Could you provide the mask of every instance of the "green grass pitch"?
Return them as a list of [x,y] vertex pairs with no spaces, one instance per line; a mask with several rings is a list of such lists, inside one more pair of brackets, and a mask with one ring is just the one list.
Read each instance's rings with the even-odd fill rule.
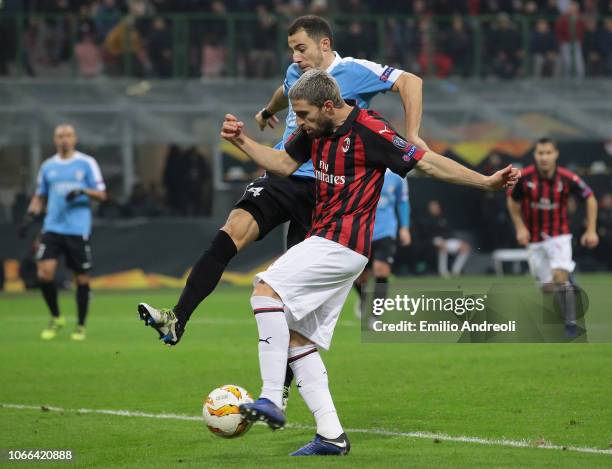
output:
[[[242,438],[226,441],[211,434],[200,420],[162,419],[77,412],[72,409],[100,409],[199,416],[204,396],[217,385],[235,383],[257,394],[260,386],[257,357],[257,331],[249,303],[249,289],[222,285],[197,311],[180,345],[166,349],[156,339],[156,333],[137,320],[136,303],[142,300],[161,307],[174,305],[178,291],[116,292],[93,292],[87,342],[75,343],[69,339],[75,316],[73,293],[62,293],[60,303],[70,323],[53,342],[43,342],[38,338],[49,317],[38,293],[0,295],[0,316],[2,320],[0,408],[0,449],[72,449],[77,467],[226,467],[230,464],[242,467],[311,467],[328,466],[349,467],[612,467],[612,454],[593,454],[569,450],[536,448],[538,442],[562,446],[610,450],[612,442],[612,344],[362,344],[358,323],[352,314],[354,295],[350,296],[335,333],[331,351],[323,354],[339,416],[351,439],[352,451],[349,457],[292,459],[286,455],[313,438],[313,419],[294,387],[290,398],[288,416],[289,428],[275,432],[258,425]],[[412,431],[479,438],[487,441],[503,439],[529,442],[528,448],[401,435]],[[65,411],[41,411],[42,406],[62,407]],[[6,404],[32,405],[32,409],[16,409]],[[612,285],[612,278],[597,276],[603,279]]]

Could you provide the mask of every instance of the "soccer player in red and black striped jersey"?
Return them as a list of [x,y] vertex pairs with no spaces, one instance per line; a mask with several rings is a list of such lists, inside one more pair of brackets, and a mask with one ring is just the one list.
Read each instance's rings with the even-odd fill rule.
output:
[[559,153],[556,142],[549,138],[541,138],[536,143],[534,153],[535,164],[527,167],[522,172],[523,179],[508,192],[507,205],[516,230],[517,244],[528,247],[530,270],[544,291],[549,293],[556,292],[559,305],[564,313],[567,336],[576,335],[576,312],[575,289],[570,277],[576,265],[572,259],[572,239],[568,219],[568,197],[572,194],[586,201],[586,229],[581,238],[581,245],[592,249],[597,246],[599,240],[596,230],[597,202],[591,188],[577,175],[565,168],[557,165]]
[[298,128],[287,142],[283,151],[261,145],[244,134],[243,124],[232,115],[227,114],[220,135],[246,153],[257,164],[278,175],[289,176],[306,160],[312,159],[316,178],[316,205],[308,238],[291,248],[264,272],[257,274],[251,302],[258,326],[260,369],[263,385],[258,401],[240,407],[241,413],[248,419],[265,421],[273,428],[283,427],[285,419],[281,406],[287,360],[293,371],[300,393],[317,421],[317,432],[313,440],[292,455],[327,455],[348,453],[350,446],[339,420],[329,391],[325,367],[318,352],[318,348],[328,349],[339,314],[354,281],[366,266],[369,256],[376,209],[387,168],[403,177],[415,166],[437,179],[489,190],[513,186],[520,177],[520,171],[509,166],[491,176],[484,176],[438,154],[420,149],[406,141],[376,112],[353,107],[343,101],[335,80],[324,71],[316,69],[304,73],[288,93],[297,118]]

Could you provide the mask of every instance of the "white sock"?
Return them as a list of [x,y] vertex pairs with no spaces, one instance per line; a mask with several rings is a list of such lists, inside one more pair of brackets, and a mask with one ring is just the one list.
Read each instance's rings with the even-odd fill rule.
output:
[[444,276],[448,275],[448,252],[444,250],[440,249],[438,251],[438,270],[439,274]]
[[317,433],[325,438],[334,439],[338,437],[344,432],[339,420],[329,389],[327,372],[319,353],[314,345],[289,348],[289,362],[295,377],[295,382],[303,399],[315,418],[317,427]]
[[285,316],[282,302],[273,298],[262,296],[252,296],[251,303],[257,324],[259,336],[259,342],[258,346],[260,369],[263,384],[260,397],[268,399],[278,406],[282,408],[282,395],[288,355],[289,337],[289,331]]
[[452,273],[456,275],[460,274],[470,254],[469,252],[460,252],[456,257],[452,267]]

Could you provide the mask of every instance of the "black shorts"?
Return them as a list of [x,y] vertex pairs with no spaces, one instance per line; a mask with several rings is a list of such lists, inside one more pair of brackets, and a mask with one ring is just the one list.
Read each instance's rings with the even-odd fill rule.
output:
[[36,261],[51,259],[59,259],[60,255],[64,255],[68,268],[77,273],[83,273],[91,269],[92,265],[91,246],[90,248],[89,240],[81,236],[75,235],[67,235],[50,232],[45,232],[42,236],[36,256]]
[[311,226],[312,215],[315,205],[315,179],[306,177],[282,177],[271,174],[267,174],[248,185],[243,195],[234,207],[246,210],[252,215],[259,227],[259,239],[263,239],[268,233],[278,226],[288,221],[290,222],[289,231],[287,237],[287,244],[288,248],[304,240]]
[[369,265],[375,260],[383,262],[388,264],[393,265],[396,252],[396,239],[391,237],[387,237],[372,241],[372,253],[371,253]]

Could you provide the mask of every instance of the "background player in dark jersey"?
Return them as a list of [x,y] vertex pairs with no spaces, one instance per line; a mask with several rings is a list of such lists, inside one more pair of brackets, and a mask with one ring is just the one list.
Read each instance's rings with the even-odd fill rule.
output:
[[58,329],[65,325],[65,319],[60,315],[55,277],[59,257],[63,255],[69,268],[74,272],[78,318],[78,324],[71,338],[77,340],[85,340],[85,323],[88,307],[90,289],[88,271],[91,267],[91,252],[89,241],[91,230],[91,214],[90,199],[102,201],[106,198],[105,185],[98,165],[93,158],[76,150],[77,136],[73,126],[64,124],[56,127],[54,137],[57,153],[42,164],[39,172],[36,191],[30,203],[26,217],[26,222],[21,231],[23,236],[29,221],[46,210],[43,226],[43,233],[36,256],[37,262],[37,274],[43,296],[51,314],[52,318],[48,327],[41,332],[41,339],[48,340],[55,338]]
[[544,292],[556,292],[559,305],[565,317],[567,336],[576,335],[576,293],[570,277],[575,267],[572,257],[572,239],[568,218],[568,199],[570,194],[586,200],[586,229],[580,241],[583,246],[590,248],[596,247],[599,241],[596,230],[597,210],[597,202],[592,190],[580,177],[567,169],[557,165],[559,152],[555,142],[548,138],[542,138],[536,142],[534,153],[535,164],[522,170],[523,178],[508,194],[507,201],[508,209],[516,230],[517,244],[528,247],[530,271]]
[[[354,281],[366,265],[371,246],[375,213],[387,167],[404,178],[415,165],[431,176],[445,181],[491,190],[514,185],[521,173],[510,166],[490,176],[484,176],[436,153],[419,149],[405,140],[377,113],[350,106],[341,98],[339,89],[333,78],[322,70],[311,70],[302,76],[289,93],[299,127],[288,140],[284,151],[264,146],[247,137],[242,131],[244,124],[228,113],[220,135],[234,144],[261,166],[282,176],[290,176],[303,161],[312,160],[316,176],[316,203],[311,229],[306,240],[292,247],[267,270],[257,274],[251,300],[259,332],[259,347],[260,367],[263,383],[260,398],[254,403],[241,406],[241,413],[250,420],[264,420],[273,428],[282,427],[286,421],[281,408],[287,358],[291,364],[301,394],[316,420],[317,432],[313,441],[296,451],[292,455],[336,455],[349,453],[350,445],[339,421],[328,386],[327,374],[317,348],[329,349],[333,331],[344,302]],[[175,320],[172,315],[159,315],[152,319],[158,328],[167,330]]]
[[[314,201],[314,171],[311,162],[307,162],[288,178],[281,178],[273,174],[258,179],[249,185],[206,251],[194,265],[178,301],[171,312],[178,318],[177,331],[167,338],[162,338],[168,345],[174,345],[180,340],[186,324],[195,309],[216,287],[229,261],[241,250],[253,242],[264,237],[277,226],[290,221],[287,243],[289,247],[304,239],[310,226]],[[287,126],[282,141],[276,148],[282,148],[286,139],[296,127],[295,115],[286,96],[290,88],[304,71],[316,68],[326,70],[339,81],[342,98],[356,100],[360,108],[368,107],[370,101],[376,94],[388,91],[398,92],[405,110],[405,123],[408,140],[422,148],[428,149],[425,143],[418,135],[422,111],[422,80],[414,75],[365,60],[340,57],[333,49],[333,35],[330,25],[322,18],[315,16],[304,16],[295,20],[288,29],[288,43],[293,52],[293,64],[288,67],[284,84],[277,89],[264,111],[257,114],[256,119],[263,129],[268,121],[273,126],[276,121],[272,118],[273,114],[288,107]],[[138,306],[140,318],[146,317],[149,305],[142,303]]]

